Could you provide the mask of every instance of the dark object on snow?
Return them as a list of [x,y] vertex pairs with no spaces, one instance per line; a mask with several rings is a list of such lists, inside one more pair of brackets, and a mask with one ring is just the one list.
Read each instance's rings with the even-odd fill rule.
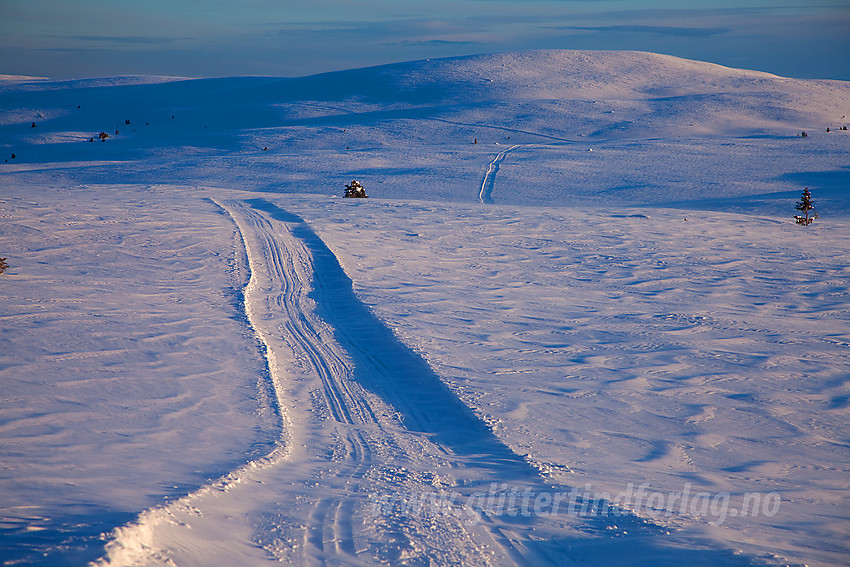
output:
[[109,136],[106,132],[101,132],[98,137],[101,141],[105,141]]
[[830,132],[830,128],[828,127],[827,126],[826,132],[828,133]]
[[130,125],[131,123],[132,122],[128,119],[125,119],[125,125]]
[[14,153],[11,154],[11,159],[15,159],[16,158],[16,154]]
[[809,212],[814,210],[814,203],[811,198],[811,194],[807,187],[805,188],[800,201],[796,203],[795,208],[804,213],[804,216],[795,215],[796,224],[807,226],[813,222],[814,218],[818,217],[816,212],[813,217],[809,218]]
[[0,274],[4,273],[7,268],[8,270],[9,265],[6,261],[6,258],[0,258]]
[[801,137],[805,138],[806,136],[807,138],[807,134],[804,130],[801,134]]
[[347,198],[366,198],[368,197],[365,191],[365,189],[358,181],[353,180],[350,185],[345,185],[346,191],[344,197]]
[[32,122],[31,128],[36,128],[37,126],[35,122]]

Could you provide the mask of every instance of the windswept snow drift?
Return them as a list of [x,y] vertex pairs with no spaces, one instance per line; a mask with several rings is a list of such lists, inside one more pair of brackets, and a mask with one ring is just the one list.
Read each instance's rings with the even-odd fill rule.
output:
[[[427,359],[463,401],[475,409],[516,453],[525,454],[551,479],[616,495],[645,483],[657,499],[644,514],[672,526],[697,526],[721,539],[761,553],[792,550],[797,561],[839,563],[846,554],[842,536],[850,526],[842,507],[846,500],[848,388],[850,322],[847,317],[847,283],[850,279],[850,227],[845,219],[806,233],[790,222],[701,212],[655,211],[649,216],[632,212],[499,207],[489,208],[421,203],[346,205],[285,199],[290,208],[307,217],[359,285],[360,294],[385,322]],[[746,493],[782,498],[779,512],[738,517]],[[687,491],[716,498],[715,514],[692,499],[686,511],[670,497]]]
[[[0,519],[5,559],[37,564],[82,563],[100,556],[96,536],[161,503],[110,540],[113,564],[138,557],[150,562],[377,561],[605,562],[618,553],[636,561],[707,564],[762,561],[836,565],[846,561],[848,444],[848,315],[850,179],[850,85],[842,81],[796,80],[648,53],[546,51],[413,62],[291,79],[260,77],[188,80],[158,76],[57,81],[16,77],[0,78],[0,254],[12,266],[0,279],[4,303],[0,376],[3,422],[0,426]],[[617,492],[647,483],[643,498],[690,493],[730,498],[722,517],[698,504],[661,514],[632,503],[651,523],[647,538],[600,539],[599,529],[619,536],[628,529],[603,519],[582,533],[581,522],[491,517],[476,527],[455,528],[439,513],[362,515],[361,499],[435,490],[463,499],[492,479],[512,488]],[[327,311],[320,291],[265,321],[242,308],[253,238],[258,238],[253,268],[266,270],[295,249],[286,227],[310,231],[308,252],[355,284],[348,308],[374,312],[373,336],[389,333],[428,363],[427,389],[394,390],[376,353],[345,339],[346,320]],[[426,398],[470,428],[488,424],[481,460],[427,423],[407,398],[437,386]],[[730,513],[746,494],[779,494],[781,509],[743,517]],[[822,218],[809,228],[794,226],[792,205],[809,186]],[[279,376],[266,368],[262,330],[280,324],[281,352]],[[541,474],[543,482],[478,465],[495,456]],[[335,198],[352,178],[363,182],[371,198],[358,204]],[[294,466],[283,470],[251,466],[285,445]],[[300,342],[288,319],[314,326],[318,338]],[[305,255],[270,281],[285,280],[311,262]],[[214,482],[218,475],[236,470],[237,481]],[[373,417],[344,418],[353,406]]]

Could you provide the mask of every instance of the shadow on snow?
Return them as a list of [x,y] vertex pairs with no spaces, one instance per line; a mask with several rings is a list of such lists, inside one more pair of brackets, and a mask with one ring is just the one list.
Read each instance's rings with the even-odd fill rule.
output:
[[[545,482],[530,464],[502,443],[482,421],[448,389],[423,359],[400,342],[392,333],[355,295],[351,279],[346,275],[334,254],[302,218],[263,199],[251,199],[246,203],[276,220],[287,223],[292,235],[303,242],[313,258],[314,274],[312,298],[316,301],[318,314],[334,327],[337,340],[348,351],[355,365],[354,378],[365,388],[380,396],[400,414],[409,431],[423,433],[466,463],[486,471],[491,478],[485,482],[512,482],[534,484],[541,490],[568,492],[569,488]],[[534,549],[534,555],[554,564],[593,565],[719,565],[740,566],[753,564],[751,560],[725,549],[691,548],[673,547],[662,539],[668,530],[627,511],[611,509],[607,512],[582,518],[582,530],[592,537],[582,538],[545,537],[545,530],[535,532],[535,538],[523,539],[523,547]],[[535,517],[517,517],[504,520],[518,526],[536,524]]]

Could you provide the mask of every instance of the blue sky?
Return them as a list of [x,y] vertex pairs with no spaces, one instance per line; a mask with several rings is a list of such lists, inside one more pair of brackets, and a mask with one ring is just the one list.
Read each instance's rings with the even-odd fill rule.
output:
[[400,61],[479,53],[544,48],[583,49],[630,49],[651,51],[795,77],[850,79],[850,0],[783,1],[609,0],[381,0],[362,2],[347,0],[233,0],[0,0],[0,74],[20,74],[65,78],[136,74],[152,74],[202,77],[244,75],[295,76]]

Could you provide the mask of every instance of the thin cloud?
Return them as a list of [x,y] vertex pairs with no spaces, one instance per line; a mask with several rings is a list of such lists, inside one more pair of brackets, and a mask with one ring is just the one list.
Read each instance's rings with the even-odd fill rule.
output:
[[97,43],[106,43],[136,45],[160,45],[179,41],[182,38],[169,37],[133,36],[107,36],[85,35],[79,35],[75,36],[68,36],[67,39],[86,42]]
[[683,37],[710,37],[727,33],[732,30],[729,28],[703,28],[668,26],[636,25],[610,25],[606,26],[550,26],[546,29],[598,32],[644,33],[664,36]]
[[262,27],[270,28],[265,35],[287,35],[293,33],[310,33],[345,34],[367,37],[396,37],[403,38],[413,36],[432,36],[441,34],[466,33],[473,31],[480,31],[486,27],[471,21],[462,19],[455,20],[441,19],[392,19],[377,21],[334,21],[288,24],[266,24]]
[[430,39],[428,40],[405,40],[393,42],[386,42],[382,45],[391,46],[420,47],[454,46],[467,45],[473,45],[477,42],[464,40],[452,40]]

